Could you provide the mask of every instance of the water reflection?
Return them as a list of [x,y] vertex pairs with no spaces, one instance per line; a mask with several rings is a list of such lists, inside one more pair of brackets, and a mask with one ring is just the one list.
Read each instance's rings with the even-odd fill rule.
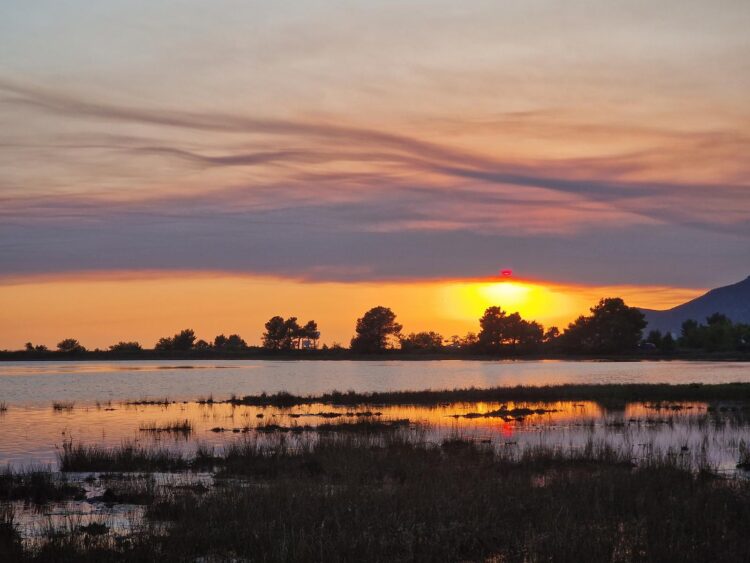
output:
[[466,361],[459,360],[410,362],[398,361],[196,361],[184,362],[162,361],[85,362],[0,362],[0,399],[11,405],[46,405],[53,401],[71,401],[81,404],[104,400],[118,401],[160,397],[182,400],[213,394],[218,398],[227,398],[232,392],[240,395],[287,391],[297,394],[317,394],[333,390],[388,391],[415,389],[444,389],[517,385],[547,385],[567,383],[686,383],[697,382],[710,383],[750,381],[750,363],[662,361],[633,362],[565,361]]
[[0,463],[21,467],[40,465],[56,467],[58,450],[65,441],[114,447],[126,441],[142,446],[157,445],[191,454],[200,445],[219,450],[228,442],[247,432],[312,432],[330,423],[353,423],[364,420],[387,422],[408,420],[411,425],[425,425],[425,438],[437,442],[447,436],[458,435],[492,443],[500,447],[538,445],[570,447],[582,447],[591,440],[606,442],[616,447],[631,449],[636,460],[643,452],[656,450],[684,456],[703,456],[705,461],[720,470],[732,470],[737,462],[740,443],[748,438],[750,412],[745,405],[726,403],[630,403],[615,405],[592,402],[486,402],[443,404],[434,406],[369,406],[351,407],[314,404],[291,408],[256,407],[204,401],[143,403],[114,402],[74,405],[58,408],[51,406],[9,407],[0,420]]

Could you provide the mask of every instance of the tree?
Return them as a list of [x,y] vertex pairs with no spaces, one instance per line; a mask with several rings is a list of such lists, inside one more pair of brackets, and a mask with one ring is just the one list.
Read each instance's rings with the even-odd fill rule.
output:
[[193,349],[196,338],[194,331],[191,329],[185,329],[171,337],[164,337],[159,339],[154,348],[156,351],[187,351]]
[[555,326],[550,326],[545,332],[543,336],[543,342],[547,344],[552,344],[557,340],[560,335],[560,330]]
[[266,332],[263,335],[263,346],[268,349],[277,350],[283,350],[300,349],[302,346],[302,341],[306,339],[312,341],[315,348],[320,335],[316,322],[311,320],[307,322],[304,326],[300,326],[297,317],[290,317],[286,319],[280,316],[273,316],[265,325]]
[[561,338],[564,348],[569,351],[588,353],[620,353],[636,350],[641,340],[643,330],[646,326],[645,316],[637,308],[627,306],[621,298],[604,298],[594,307],[589,310],[593,313],[589,316],[581,316],[568,326]]
[[396,322],[396,316],[390,308],[379,306],[371,309],[358,319],[356,325],[356,334],[351,341],[351,349],[360,352],[382,352],[389,346],[389,337],[394,337],[398,338],[402,329],[402,325]]
[[480,320],[479,342],[482,348],[488,351],[499,351],[503,349],[508,349],[513,352],[528,351],[541,344],[544,334],[543,326],[534,321],[526,321],[516,312],[509,315],[498,306],[488,307]]
[[127,342],[122,341],[110,346],[109,349],[112,352],[121,352],[119,353],[128,352],[138,352],[142,351],[142,347],[138,342],[134,341]]
[[266,330],[262,337],[264,347],[269,349],[276,350],[281,349],[286,336],[286,326],[284,318],[280,316],[274,316],[264,324]]
[[311,342],[313,348],[317,348],[317,344],[320,337],[320,333],[317,324],[314,320],[310,320],[302,327],[302,331],[303,337]]
[[57,344],[57,351],[65,353],[79,353],[87,351],[79,342],[78,340],[72,338],[68,338],[63,340]]
[[698,322],[692,319],[688,319],[682,323],[681,328],[680,344],[687,348],[701,348],[701,337]]
[[237,334],[233,334],[227,337],[222,334],[215,337],[213,347],[218,350],[231,350],[236,351],[245,349],[247,346],[246,342]]
[[735,324],[726,316],[719,313],[714,313],[706,319],[706,324],[700,324],[694,320],[690,319],[683,322],[681,335],[679,342],[681,346],[693,349],[702,349],[710,352],[738,350],[745,350],[748,346],[750,326],[740,323]]
[[478,343],[478,338],[475,332],[468,332],[465,336],[453,335],[448,339],[448,345],[450,348],[464,351],[470,350],[476,347]]
[[290,317],[284,321],[285,337],[282,343],[282,349],[288,350],[295,348],[299,349],[303,333],[302,329],[297,321],[297,317]]
[[676,343],[671,333],[667,332],[662,338],[661,345],[660,349],[664,352],[673,352],[676,347]]
[[408,335],[400,338],[400,345],[402,350],[407,351],[426,351],[435,352],[440,351],[443,347],[443,336],[436,332],[430,331],[428,332],[411,333]]
[[650,330],[645,340],[646,344],[647,343],[653,344],[657,349],[661,349],[663,342],[664,338],[660,330]]
[[506,319],[507,313],[498,306],[491,306],[486,309],[483,315],[479,320],[480,330],[478,337],[480,345],[487,350],[494,349],[499,350],[505,338],[505,334],[507,325]]
[[191,329],[184,329],[173,337],[173,348],[176,350],[183,351],[192,349],[194,345],[196,338],[194,331]]

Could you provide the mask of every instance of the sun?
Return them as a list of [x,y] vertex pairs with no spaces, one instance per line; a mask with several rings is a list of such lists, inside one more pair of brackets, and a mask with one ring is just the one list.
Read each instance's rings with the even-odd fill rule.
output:
[[515,279],[501,279],[496,281],[478,282],[460,282],[448,284],[442,290],[442,311],[447,317],[458,320],[479,319],[487,307],[499,306],[509,313],[518,312],[523,317],[529,320],[537,320],[544,323],[557,322],[572,315],[574,311],[574,304],[572,299],[562,291],[541,284]]

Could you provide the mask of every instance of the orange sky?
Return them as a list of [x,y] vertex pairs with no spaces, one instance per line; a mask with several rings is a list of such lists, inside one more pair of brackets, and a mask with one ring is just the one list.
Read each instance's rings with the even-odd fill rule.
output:
[[[0,24],[0,347],[17,348],[28,340],[53,345],[64,337],[77,337],[88,347],[105,346],[122,339],[137,339],[149,347],[160,337],[190,326],[204,339],[235,331],[257,344],[265,321],[274,314],[318,320],[325,342],[349,342],[356,318],[375,304],[393,308],[407,331],[438,330],[446,336],[477,329],[477,319],[487,305],[498,305],[544,323],[563,325],[605,296],[620,295],[631,305],[665,308],[748,276],[750,260],[750,4],[747,0],[567,1],[514,1],[282,2],[107,0],[4,2]],[[475,282],[506,267],[537,285]]]
[[188,327],[195,329],[198,337],[209,340],[219,333],[239,333],[251,344],[259,343],[264,322],[273,315],[296,316],[302,320],[315,319],[319,324],[323,342],[348,344],[357,317],[370,307],[380,305],[392,307],[406,331],[436,330],[447,336],[478,330],[478,318],[487,306],[497,305],[548,325],[564,325],[604,296],[620,296],[633,305],[655,308],[667,308],[699,295],[703,290],[662,287],[604,287],[568,286],[522,280],[359,283],[319,283],[276,278],[245,276],[220,273],[152,273],[145,274],[99,274],[87,276],[48,277],[7,280],[0,287],[0,348],[19,349],[28,341],[53,346],[63,338],[74,337],[90,348],[105,347],[119,340],[137,340],[149,348],[158,338]]

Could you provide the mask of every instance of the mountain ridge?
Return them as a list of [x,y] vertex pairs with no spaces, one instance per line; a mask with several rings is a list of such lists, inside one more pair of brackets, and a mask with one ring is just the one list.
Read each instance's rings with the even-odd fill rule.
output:
[[712,289],[697,298],[667,310],[659,310],[639,308],[645,314],[648,325],[645,331],[657,330],[679,334],[683,321],[693,319],[701,323],[705,323],[706,318],[712,314],[717,312],[725,315],[735,323],[750,323],[750,275],[743,280],[733,284]]

